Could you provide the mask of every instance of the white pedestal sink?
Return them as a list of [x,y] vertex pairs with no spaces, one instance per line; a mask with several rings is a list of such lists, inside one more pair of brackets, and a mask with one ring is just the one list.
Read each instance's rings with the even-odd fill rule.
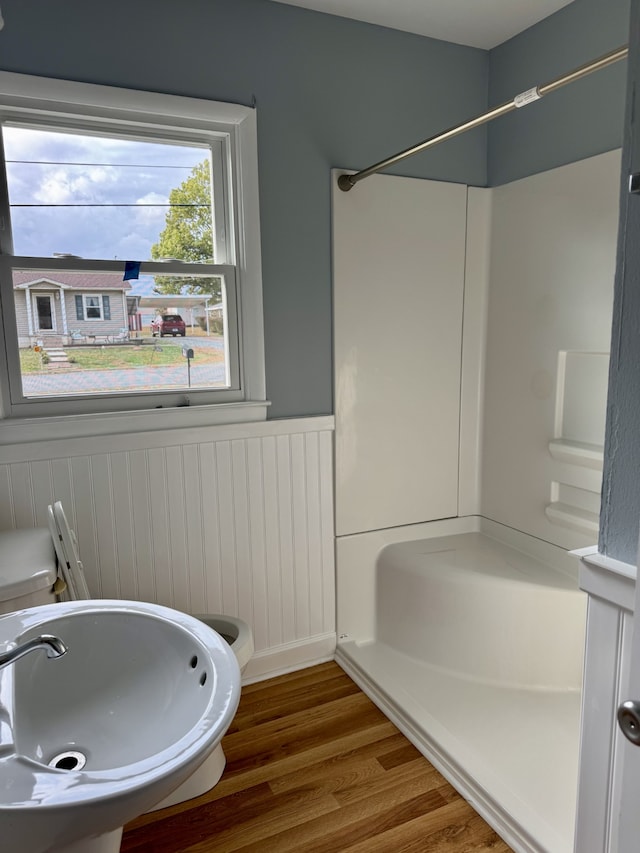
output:
[[0,669],[0,836],[3,850],[27,853],[115,853],[119,850],[122,825],[164,799],[193,773],[219,743],[234,716],[240,696],[240,675],[236,659],[226,642],[196,618],[154,604],[109,600],[65,602],[23,610],[0,618],[0,653],[44,633],[59,637],[69,649],[65,656],[50,661],[40,649]]

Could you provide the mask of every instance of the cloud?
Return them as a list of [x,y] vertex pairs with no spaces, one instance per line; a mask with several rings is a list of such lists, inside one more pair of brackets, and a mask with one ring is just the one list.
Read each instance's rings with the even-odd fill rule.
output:
[[148,259],[149,253],[149,247],[148,238],[145,233],[136,232],[132,232],[119,241],[119,254],[116,256],[121,259],[132,260],[144,260]]
[[168,201],[168,195],[164,195],[155,191],[151,191],[135,201],[139,208],[135,210],[135,220],[139,225],[154,229],[158,235],[164,227]]
[[109,189],[117,184],[115,170],[104,167],[85,167],[81,170],[77,167],[56,167],[44,173],[39,183],[32,188],[31,195],[34,201],[41,204],[52,205],[94,203],[104,203],[104,199],[108,197]]

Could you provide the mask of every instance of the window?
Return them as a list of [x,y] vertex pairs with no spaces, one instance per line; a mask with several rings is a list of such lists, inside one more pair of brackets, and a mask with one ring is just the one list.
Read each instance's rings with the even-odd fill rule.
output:
[[[232,105],[0,73],[0,216],[6,227],[0,231],[0,298],[3,316],[2,342],[7,355],[0,383],[5,418],[141,410],[230,403],[256,403],[259,413],[249,419],[264,418],[265,394],[257,191],[255,113],[252,109]],[[180,317],[180,323],[164,323],[161,336],[150,327],[155,316]],[[65,352],[51,370],[50,349]],[[193,350],[193,361],[187,365],[187,350]]]
[[80,296],[76,295],[76,308],[78,320],[110,320],[110,303],[108,295],[100,295],[96,296],[84,294]]

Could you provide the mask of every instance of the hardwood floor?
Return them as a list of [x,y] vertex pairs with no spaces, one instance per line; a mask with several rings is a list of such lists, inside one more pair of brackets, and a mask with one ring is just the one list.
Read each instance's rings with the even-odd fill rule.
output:
[[223,742],[228,764],[220,782],[208,795],[140,817],[126,827],[121,850],[146,853],[376,853],[510,853],[510,849],[376,707],[335,663],[328,663],[243,688],[239,710]]

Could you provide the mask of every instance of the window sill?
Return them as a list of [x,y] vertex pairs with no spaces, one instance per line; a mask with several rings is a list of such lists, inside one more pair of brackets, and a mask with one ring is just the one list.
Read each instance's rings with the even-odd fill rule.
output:
[[190,406],[124,412],[33,418],[11,418],[0,421],[0,446],[39,441],[69,439],[105,435],[110,435],[223,425],[264,421],[269,404],[267,400],[233,403],[220,403],[212,405]]

